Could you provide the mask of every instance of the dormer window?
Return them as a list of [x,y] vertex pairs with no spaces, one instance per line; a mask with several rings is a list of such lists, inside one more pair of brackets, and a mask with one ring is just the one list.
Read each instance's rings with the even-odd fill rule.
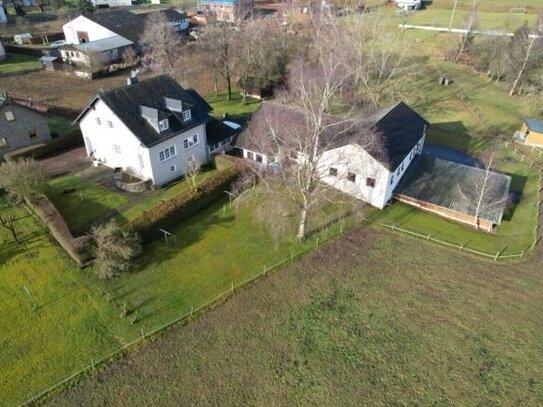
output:
[[187,121],[191,119],[191,110],[186,110],[182,112],[182,117],[183,121]]
[[12,111],[8,111],[4,113],[6,114],[5,115],[6,119],[8,122],[16,120],[15,119],[15,117]]
[[160,132],[165,131],[169,129],[169,126],[168,119],[164,119],[160,121],[159,122],[159,126]]

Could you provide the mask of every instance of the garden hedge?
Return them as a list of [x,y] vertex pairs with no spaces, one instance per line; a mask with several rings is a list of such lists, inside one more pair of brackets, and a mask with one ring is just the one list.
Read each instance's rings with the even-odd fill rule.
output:
[[141,215],[129,223],[128,227],[131,231],[138,232],[144,241],[148,241],[161,236],[160,228],[168,230],[174,224],[178,223],[188,218],[196,212],[202,209],[215,201],[224,195],[231,185],[240,175],[242,170],[242,165],[234,158],[227,156],[217,156],[215,159],[215,166],[219,171],[213,176],[204,180],[196,189],[192,189],[186,190],[176,195],[167,201],[163,201]]
[[26,202],[48,227],[51,234],[58,242],[65,251],[81,266],[88,262],[91,258],[91,240],[90,236],[74,237],[70,231],[65,221],[62,216],[56,208],[44,194],[26,198]]

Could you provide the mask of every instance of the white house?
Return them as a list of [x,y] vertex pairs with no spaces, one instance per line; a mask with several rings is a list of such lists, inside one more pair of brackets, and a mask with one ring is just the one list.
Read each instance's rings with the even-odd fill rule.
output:
[[74,123],[79,123],[84,139],[87,154],[97,163],[113,168],[119,168],[131,175],[144,180],[150,180],[158,187],[185,174],[189,165],[206,163],[209,157],[206,139],[206,126],[210,118],[208,114],[212,109],[195,91],[183,89],[171,76],[162,75],[140,82],[133,78],[129,79],[129,84],[120,88],[98,93],[80,114]]
[[[356,125],[348,121],[338,126],[331,126],[322,136],[322,149],[319,153],[317,167],[320,181],[379,208],[383,208],[391,199],[395,188],[416,155],[422,152],[428,122],[402,101],[395,105],[379,111],[365,125]],[[275,163],[281,164],[285,158],[297,162],[304,157],[296,143],[289,144],[289,135],[303,130],[304,114],[289,107],[272,103],[265,103],[254,115],[248,126],[237,138],[234,143],[244,158],[268,165]],[[273,142],[269,129],[271,123],[275,131]],[[277,143],[284,151],[277,151]],[[331,124],[335,118],[329,117]]]

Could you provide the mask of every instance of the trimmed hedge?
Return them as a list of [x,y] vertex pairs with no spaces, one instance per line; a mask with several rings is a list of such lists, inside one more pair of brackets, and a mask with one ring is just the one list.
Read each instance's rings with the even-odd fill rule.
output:
[[83,139],[81,131],[78,129],[62,137],[55,139],[48,143],[43,143],[19,149],[5,154],[4,156],[6,160],[12,159],[16,159],[24,157],[31,157],[37,159],[47,155],[63,151],[83,144]]
[[57,209],[45,195],[31,197],[26,199],[27,203],[48,227],[51,234],[68,254],[81,266],[91,259],[91,240],[90,236],[83,236],[75,238],[70,231],[64,219]]
[[242,170],[242,166],[235,158],[227,156],[217,156],[215,159],[215,165],[218,170],[217,174],[210,178],[205,179],[196,190],[187,190],[182,192],[168,200],[160,203],[137,218],[130,222],[127,226],[131,231],[139,233],[144,241],[148,241],[161,236],[160,228],[167,229],[173,224],[179,223],[215,201],[224,195],[225,191],[229,189],[231,184],[238,178]]

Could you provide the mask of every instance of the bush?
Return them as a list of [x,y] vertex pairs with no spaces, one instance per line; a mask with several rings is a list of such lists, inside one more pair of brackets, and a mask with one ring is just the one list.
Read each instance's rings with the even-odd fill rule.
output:
[[0,165],[0,184],[4,189],[10,193],[21,197],[25,197],[43,192],[45,185],[45,178],[41,165],[31,158],[22,158],[15,160],[10,160],[5,162]]
[[117,276],[129,270],[133,258],[141,253],[141,238],[135,233],[131,233],[119,227],[115,221],[112,220],[104,224],[97,226],[92,229],[92,235],[94,243],[95,267],[96,272],[99,278],[109,278]]
[[128,228],[133,231],[138,232],[146,242],[156,237],[160,236],[159,228],[167,229],[173,224],[179,223],[193,214],[220,198],[229,189],[231,184],[237,179],[241,172],[241,166],[234,158],[225,156],[218,156],[215,160],[215,164],[219,172],[212,177],[206,179],[195,189],[186,190],[166,201],[160,203],[129,223]]

